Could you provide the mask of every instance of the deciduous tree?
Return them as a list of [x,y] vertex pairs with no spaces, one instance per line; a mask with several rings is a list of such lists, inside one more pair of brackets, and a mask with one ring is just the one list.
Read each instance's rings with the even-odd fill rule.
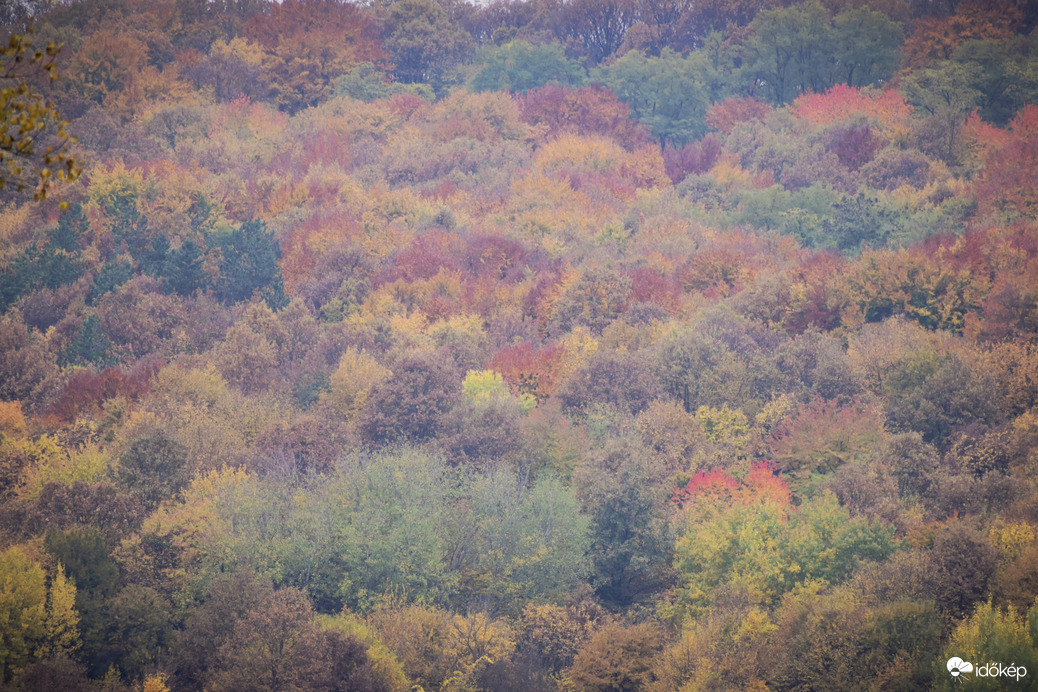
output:
[[958,136],[969,114],[980,102],[981,94],[973,85],[977,79],[978,69],[975,65],[943,62],[912,73],[901,82],[901,89],[908,101],[939,124],[945,132],[945,145],[941,153],[948,162],[957,161],[956,147]]
[[650,128],[659,143],[662,151],[666,144],[683,144],[704,134],[704,117],[708,103],[701,75],[696,62],[669,49],[664,49],[658,57],[648,57],[638,51],[631,51],[607,67],[601,68],[592,75],[612,89],[620,100],[629,105],[635,118]]
[[619,692],[623,690],[643,689],[652,679],[653,660],[660,646],[660,636],[651,623],[627,626],[618,623],[609,623],[598,630],[576,656],[572,665],[565,673],[566,678],[580,689],[596,692]]
[[506,90],[516,94],[524,94],[531,90],[550,84],[566,87],[580,86],[585,77],[585,71],[579,64],[566,58],[560,46],[556,44],[535,45],[520,41],[513,41],[501,46],[488,46],[481,50],[478,60],[482,67],[471,82],[471,88],[476,91]]
[[454,79],[455,63],[463,59],[471,49],[471,39],[462,28],[452,21],[442,6],[430,0],[402,0],[391,5],[383,22],[383,42],[395,66],[394,74],[397,80],[406,83],[428,83],[440,94]]

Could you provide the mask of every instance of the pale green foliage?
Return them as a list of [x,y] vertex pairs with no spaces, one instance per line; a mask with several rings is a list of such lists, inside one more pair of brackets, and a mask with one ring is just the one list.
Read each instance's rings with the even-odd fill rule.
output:
[[161,509],[144,525],[144,534],[171,540],[182,548],[181,563],[168,577],[206,579],[222,571],[248,567],[278,584],[306,589],[320,607],[339,608],[343,602],[353,607],[370,608],[384,593],[397,590],[439,600],[447,596],[451,580],[444,566],[445,545],[438,529],[447,521],[443,514],[449,489],[441,459],[411,452],[368,459],[349,458],[334,477],[319,477],[306,487],[293,488],[276,479],[260,478],[234,469],[215,472],[194,481],[181,505]]
[[610,87],[621,101],[627,103],[635,117],[651,128],[653,134],[660,142],[683,143],[696,138],[705,132],[704,117],[708,101],[699,62],[691,57],[684,57],[666,47],[658,57],[648,57],[636,50],[627,52],[609,67],[597,69],[592,76]]
[[973,64],[962,64],[943,62],[936,66],[917,71],[906,77],[900,86],[907,99],[922,112],[931,116],[945,131],[947,144],[945,154],[949,161],[953,161],[956,153],[957,136],[963,125],[969,112],[981,103],[982,93],[972,86],[978,81],[979,68]]
[[898,62],[898,45],[902,36],[901,26],[880,13],[865,8],[851,9],[832,17],[827,8],[818,2],[804,2],[760,12],[751,24],[752,36],[745,44],[745,72],[763,85],[763,89],[776,103],[786,103],[805,91],[822,92],[836,83],[845,82],[853,86],[868,85],[884,81],[890,77]]
[[383,39],[384,45],[396,67],[395,76],[398,81],[409,83],[427,83],[441,95],[457,68],[456,61],[470,49],[471,38],[448,14],[440,5],[426,0],[405,0],[391,5],[384,18]]
[[500,46],[486,46],[480,52],[478,58],[481,68],[471,82],[471,89],[478,92],[496,90],[523,93],[546,84],[557,84],[561,86],[581,86],[586,73],[579,63],[566,59],[562,47],[557,44],[533,45],[524,41],[515,40]]
[[832,84],[831,71],[834,66],[829,54],[833,40],[828,11],[818,2],[807,2],[788,8],[782,8],[761,12],[753,21],[754,35],[747,43],[747,51],[752,72],[765,84],[773,100],[778,103],[789,102],[798,94],[811,89],[822,91]]
[[538,481],[532,488],[524,488],[511,471],[501,470],[491,475],[473,479],[468,511],[452,518],[450,525],[450,552],[453,568],[458,570],[465,589],[473,595],[492,599],[505,608],[517,608],[527,600],[560,599],[587,575],[588,521],[579,511],[577,500],[572,491],[550,476]]
[[365,62],[357,65],[348,72],[333,80],[334,96],[344,96],[365,102],[369,102],[382,98],[387,98],[399,94],[414,94],[431,101],[435,96],[431,88],[426,84],[404,84],[393,82],[387,78],[387,74],[369,62]]
[[[143,525],[145,540],[165,539],[180,548],[180,563],[165,576],[184,585],[245,567],[270,578],[277,585],[304,588],[321,609],[339,609],[343,604],[366,612],[391,593],[443,604],[456,597],[488,599],[519,608],[525,601],[559,598],[586,576],[587,520],[580,514],[572,491],[550,476],[527,489],[510,470],[459,484],[458,473],[436,455],[406,449],[391,453],[346,457],[335,472],[294,487],[277,478],[263,478],[230,468],[195,479],[181,504],[162,508]],[[122,550],[135,554],[139,547],[134,538]]]
[[[337,513],[332,520],[338,539],[335,551],[343,567],[338,590],[343,601],[354,607],[370,608],[386,593],[396,591],[442,601],[450,592],[454,577],[448,572],[444,557],[447,547],[441,528],[448,520],[448,499],[452,488],[442,459],[414,451],[403,451],[397,454],[387,454],[368,460],[354,458],[346,461],[341,472],[328,483],[327,494],[312,505],[315,520],[332,510]],[[339,497],[347,499],[348,505],[338,501]]]
[[882,83],[892,75],[897,66],[899,56],[898,45],[904,36],[901,24],[890,19],[882,13],[864,6],[843,11],[834,17],[834,37],[840,65],[836,73],[836,79],[843,78],[847,84],[854,86]]
[[[602,599],[626,606],[660,584],[670,558],[673,541],[670,529],[670,508],[666,506],[667,491],[662,479],[662,470],[638,439],[632,437],[612,438],[603,430],[588,446],[592,451],[580,461],[573,475],[573,482],[583,509],[591,521],[591,541],[592,583]],[[589,428],[609,425],[606,421],[590,420]]]

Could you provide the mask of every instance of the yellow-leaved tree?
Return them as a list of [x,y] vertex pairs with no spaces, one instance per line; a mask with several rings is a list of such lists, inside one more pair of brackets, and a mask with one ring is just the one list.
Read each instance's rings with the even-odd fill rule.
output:
[[74,606],[76,594],[75,586],[68,581],[60,564],[48,588],[44,570],[20,548],[15,545],[0,554],[0,684],[6,684],[31,661],[52,656],[72,653],[79,645],[79,616]]
[[364,407],[369,395],[374,387],[390,377],[392,373],[378,362],[375,358],[363,349],[359,350],[351,347],[341,356],[338,368],[330,377],[330,391],[322,398],[329,406],[348,420],[353,420]]

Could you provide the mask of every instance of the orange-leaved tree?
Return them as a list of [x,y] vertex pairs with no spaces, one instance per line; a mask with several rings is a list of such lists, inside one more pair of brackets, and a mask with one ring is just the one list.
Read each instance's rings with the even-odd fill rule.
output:
[[983,157],[983,167],[977,178],[975,186],[979,211],[986,215],[990,214],[999,221],[1010,222],[1025,219],[1031,220],[1038,219],[1038,190],[1034,184],[1035,175],[1038,171],[1038,106],[1028,104],[1013,118],[1004,134],[988,147]]

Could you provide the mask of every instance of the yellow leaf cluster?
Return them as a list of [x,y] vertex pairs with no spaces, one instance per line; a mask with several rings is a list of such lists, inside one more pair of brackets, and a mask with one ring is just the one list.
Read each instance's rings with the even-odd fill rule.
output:
[[37,498],[45,485],[52,482],[70,485],[78,481],[93,482],[104,476],[110,464],[109,455],[96,446],[87,446],[79,449],[65,450],[53,436],[45,435],[34,441],[14,442],[29,461],[23,469],[17,492],[20,498],[28,500]]
[[363,408],[372,389],[378,384],[392,375],[391,371],[383,366],[372,356],[364,350],[351,347],[341,356],[337,370],[330,376],[330,391],[322,395],[321,400],[346,419],[352,421]]

